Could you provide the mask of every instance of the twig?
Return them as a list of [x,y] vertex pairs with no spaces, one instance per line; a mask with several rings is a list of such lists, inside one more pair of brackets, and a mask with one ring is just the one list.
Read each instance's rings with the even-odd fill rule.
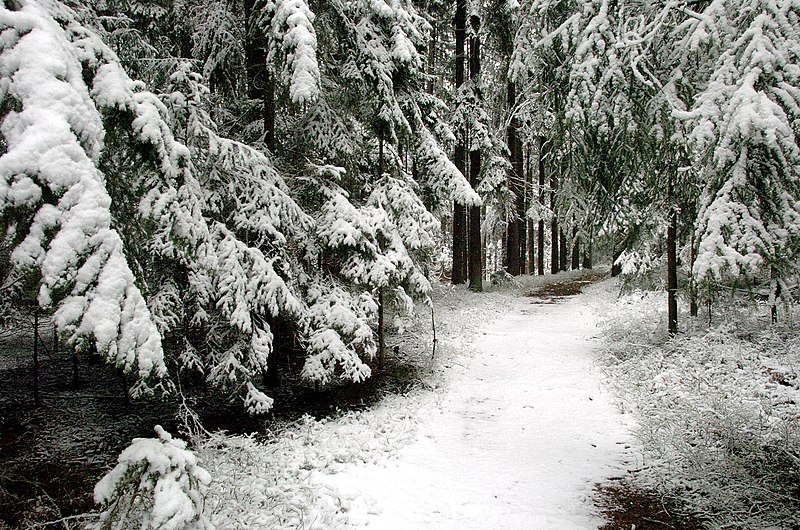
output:
[[69,530],[70,526],[68,523],[71,521],[90,519],[94,519],[99,517],[99,513],[90,512],[92,513],[87,513],[68,516],[63,517],[59,519],[45,522],[31,524],[29,528],[42,528],[49,527],[56,524],[62,524],[66,530]]

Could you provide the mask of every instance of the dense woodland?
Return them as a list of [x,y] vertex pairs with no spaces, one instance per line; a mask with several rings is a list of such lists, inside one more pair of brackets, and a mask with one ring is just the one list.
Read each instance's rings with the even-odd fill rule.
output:
[[59,342],[82,356],[98,354],[127,374],[132,396],[175,393],[177,373],[216,389],[254,415],[268,413],[287,366],[317,389],[338,381],[364,382],[390,357],[386,334],[409,327],[416,313],[435,320],[431,284],[450,281],[480,292],[486,283],[612,263],[615,273],[641,277],[655,272],[668,293],[668,331],[679,333],[678,300],[686,300],[689,318],[708,312],[732,286],[768,296],[774,319],[796,284],[800,231],[800,3],[796,0],[204,0],[5,0],[0,12],[0,229],[0,316],[6,329],[33,313],[52,319]]

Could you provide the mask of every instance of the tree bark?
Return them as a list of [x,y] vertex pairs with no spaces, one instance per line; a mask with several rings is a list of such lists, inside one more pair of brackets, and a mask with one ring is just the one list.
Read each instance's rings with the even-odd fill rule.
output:
[[557,220],[555,208],[556,202],[556,192],[558,184],[558,179],[555,171],[551,171],[550,186],[551,184],[550,201],[550,207],[553,217],[551,223],[551,273],[554,274],[558,273],[560,264],[559,247],[559,225]]
[[[465,206],[454,203],[453,216],[453,251],[452,284],[466,283],[467,279],[467,212]],[[454,24],[455,24],[455,83],[456,91],[464,83],[465,65],[465,53],[466,19],[467,5],[466,0],[456,0]],[[455,150],[454,162],[457,168],[462,174],[466,175],[466,148],[464,134],[460,131]]]
[[247,78],[248,98],[255,100],[262,99],[262,109],[263,131],[267,148],[273,153],[275,148],[275,107],[274,84],[267,65],[267,38],[260,29],[255,26],[256,10],[256,0],[244,0],[243,7],[243,14],[245,18],[245,42],[244,47]]
[[574,270],[578,270],[580,267],[580,240],[578,234],[578,230],[577,226],[573,226],[572,236],[573,246],[572,250],[571,269]]
[[620,248],[614,251],[612,255],[612,260],[611,277],[615,277],[620,275],[622,271],[621,265],[617,264],[617,260],[621,255],[624,250]]
[[385,323],[384,300],[384,291],[382,286],[378,292],[378,337],[379,341],[378,348],[378,367],[379,371],[382,371],[384,366],[385,352]]
[[690,316],[696,318],[698,315],[698,300],[697,285],[694,278],[693,272],[696,256],[696,252],[694,242],[694,236],[692,235],[690,243],[690,265],[689,280],[690,302]]
[[437,30],[437,20],[432,21],[431,37],[428,43],[427,71],[428,77],[426,85],[426,90],[429,94],[433,94],[435,87],[434,78],[436,62]]
[[[517,120],[511,115],[507,131],[507,144],[509,148],[512,167],[508,175],[509,188],[514,197],[514,213],[508,224],[507,243],[507,250],[508,270],[509,274],[516,276],[521,273],[521,236],[520,232],[521,220],[519,213],[524,207],[524,198],[521,189],[521,176],[518,172],[518,156],[517,152],[519,145],[517,137]],[[514,83],[510,81],[507,84],[507,101],[509,113],[513,113],[516,102],[516,88]],[[519,205],[522,200],[522,208]]]
[[519,247],[518,251],[519,255],[518,259],[519,267],[518,274],[525,274],[527,239],[526,200],[525,185],[526,179],[524,163],[524,148],[520,134],[518,120],[515,125],[515,135],[516,145],[514,166],[515,164],[515,171],[518,181],[518,187],[516,201],[517,225],[518,243]]
[[265,143],[268,150],[273,154],[276,148],[275,135],[276,104],[275,95],[275,88],[273,76],[269,70],[265,69],[264,106],[264,116],[263,114]]
[[38,303],[34,311],[34,333],[33,356],[33,382],[34,404],[37,408],[41,406],[39,375],[39,310]]
[[562,227],[559,230],[559,241],[560,245],[559,254],[559,271],[567,271],[567,240],[566,235]]
[[583,256],[583,268],[589,270],[587,269],[592,269],[592,239],[590,235],[588,242],[584,245]]
[[668,308],[668,331],[671,336],[677,333],[678,318],[677,307],[677,243],[676,239],[677,227],[677,214],[675,206],[671,204],[673,196],[673,185],[672,176],[670,176],[668,195],[670,200],[671,210],[669,214],[669,223],[667,231],[667,259],[668,263],[667,278]]
[[[545,206],[545,195],[544,191],[545,181],[545,165],[544,161],[545,149],[545,141],[544,137],[539,137],[539,161],[538,176],[539,194],[538,199],[541,206]],[[538,223],[537,240],[537,266],[539,275],[544,275],[544,237],[545,225],[544,220],[540,219]]]
[[[481,225],[481,206],[471,206],[469,210],[469,230],[468,259],[469,289],[478,292],[482,291],[483,269],[482,264]],[[480,73],[480,39],[479,35],[480,21],[478,17],[473,15],[470,20],[472,32],[470,40],[470,51],[469,68],[470,78],[474,84],[477,92]],[[481,154],[479,146],[470,146],[475,149],[470,152],[469,182],[473,189],[477,189],[480,181],[481,161]]]

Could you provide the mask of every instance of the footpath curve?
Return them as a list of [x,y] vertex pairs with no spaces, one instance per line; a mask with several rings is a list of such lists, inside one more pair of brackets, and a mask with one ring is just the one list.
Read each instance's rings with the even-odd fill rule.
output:
[[626,417],[617,410],[603,384],[595,360],[597,323],[582,294],[551,304],[532,298],[516,298],[508,313],[480,332],[468,365],[450,377],[450,384],[433,412],[421,422],[417,441],[401,449],[396,457],[384,465],[355,465],[326,479],[349,496],[367,498],[374,507],[359,526],[384,530],[438,529],[445,530],[530,529],[559,530],[596,528],[604,523],[592,504],[593,486],[636,466]]

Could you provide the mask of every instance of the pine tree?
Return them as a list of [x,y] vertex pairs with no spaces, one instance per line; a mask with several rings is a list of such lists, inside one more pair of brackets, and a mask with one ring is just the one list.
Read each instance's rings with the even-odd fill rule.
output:
[[799,208],[798,170],[800,159],[795,123],[800,116],[800,77],[795,67],[800,53],[797,30],[800,12],[793,2],[754,1],[746,4],[746,9],[730,6],[719,17],[726,16],[731,26],[730,43],[713,62],[713,69],[707,84],[689,111],[680,115],[692,125],[691,139],[697,155],[705,188],[702,195],[697,228],[698,250],[693,272],[699,280],[742,275],[750,276],[759,271],[775,270],[780,277],[792,273],[797,256]]
[[18,270],[36,278],[38,304],[45,309],[52,308],[57,327],[70,346],[86,351],[92,345],[110,362],[141,379],[134,392],[145,390],[145,381],[166,375],[160,335],[126,258],[120,232],[116,230],[105,176],[98,169],[103,150],[104,124],[91,95],[101,99],[122,86],[112,86],[112,68],[105,69],[91,93],[84,80],[82,48],[73,46],[67,33],[48,11],[33,0],[18,3],[13,11],[5,7],[0,12],[8,29],[2,52],[4,96],[3,129],[4,154],[0,158],[0,219],[4,233],[13,234],[12,265]]

